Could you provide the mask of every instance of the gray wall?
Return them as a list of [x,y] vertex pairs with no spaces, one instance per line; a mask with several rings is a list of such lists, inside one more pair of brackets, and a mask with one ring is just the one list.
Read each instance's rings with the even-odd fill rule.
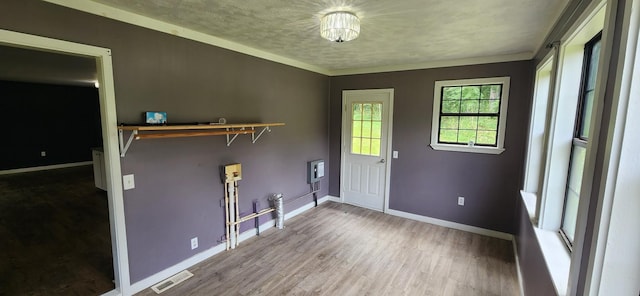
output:
[[[394,88],[393,150],[399,151],[399,159],[392,159],[389,205],[391,209],[508,233],[515,233],[516,201],[521,184],[530,106],[532,95],[532,63],[528,61],[513,62],[396,72],[332,77],[331,83],[330,130],[330,195],[340,196],[340,155],[341,109],[342,91],[351,89]],[[510,75],[511,80],[505,142],[506,151],[499,155],[441,151],[436,151],[427,146],[430,142],[434,84],[438,80],[478,78]],[[457,205],[457,196],[466,196],[464,208]]]
[[518,221],[518,228],[515,235],[515,239],[517,243],[517,249],[521,275],[523,280],[522,284],[525,295],[556,295],[555,289],[538,241],[534,231],[534,227],[529,218],[527,210],[519,198],[517,211]]
[[[253,199],[260,200],[262,208],[267,206],[266,198],[271,193],[280,192],[290,199],[310,191],[306,181],[306,161],[323,158],[328,160],[328,105],[329,77],[237,53],[200,43],[34,0],[5,0],[0,11],[0,28],[112,49],[118,122],[140,123],[143,111],[167,111],[169,122],[209,122],[225,116],[230,123],[253,121],[286,123],[285,127],[276,127],[253,145],[247,136],[241,136],[228,148],[223,136],[135,141],[122,162],[122,174],[135,174],[136,188],[124,194],[131,278],[132,284],[219,243],[224,233],[224,210],[219,204],[225,193],[218,173],[220,165],[237,162],[243,164],[243,179],[239,185],[241,212],[250,212]],[[312,201],[310,196],[286,205],[287,212]],[[190,238],[199,237],[199,249],[190,250]],[[328,179],[321,183],[320,197],[328,194]]]

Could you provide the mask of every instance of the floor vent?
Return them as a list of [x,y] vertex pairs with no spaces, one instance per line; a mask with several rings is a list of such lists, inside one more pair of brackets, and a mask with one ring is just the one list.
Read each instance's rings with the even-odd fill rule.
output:
[[153,291],[154,291],[158,294],[162,293],[163,292],[184,281],[193,276],[194,275],[187,270],[183,270],[183,271],[151,287]]

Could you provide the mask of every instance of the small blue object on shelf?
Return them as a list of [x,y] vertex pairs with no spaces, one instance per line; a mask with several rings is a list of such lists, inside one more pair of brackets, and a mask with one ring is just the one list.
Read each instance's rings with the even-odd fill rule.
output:
[[165,112],[145,112],[146,124],[153,125],[166,125],[167,123],[167,113]]

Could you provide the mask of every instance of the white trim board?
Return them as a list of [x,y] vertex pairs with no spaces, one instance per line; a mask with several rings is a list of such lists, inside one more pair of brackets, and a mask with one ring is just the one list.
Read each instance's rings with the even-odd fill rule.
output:
[[328,195],[327,197],[329,201],[340,203],[342,203],[343,202],[340,197],[339,197]]
[[[200,263],[218,254],[223,253],[226,249],[226,244],[221,243],[180,262],[155,274],[137,282],[132,284],[130,288],[131,294],[136,294],[174,275],[183,270],[188,269],[195,265]],[[292,211],[285,214],[285,221],[314,208],[315,202],[310,202]],[[256,236],[256,228],[252,228],[240,233],[238,242],[241,243]],[[258,226],[260,231],[261,232],[275,227],[275,220],[270,220]],[[321,204],[330,200],[330,196],[325,196],[318,199],[318,204]]]
[[468,232],[497,238],[507,240],[513,240],[513,235],[511,234],[482,228],[458,223],[448,221],[419,215],[396,210],[388,209],[386,213],[392,215],[409,219],[428,223],[445,227],[464,231]]
[[517,243],[515,239],[512,239],[512,242],[514,254],[515,258],[514,259],[516,264],[516,268],[520,293],[521,296],[525,296],[524,287],[523,282],[524,284],[524,282],[519,261],[520,261],[519,258],[517,250]]
[[86,162],[81,162],[62,164],[42,166],[25,168],[14,169],[4,170],[0,170],[0,175],[16,174],[21,173],[40,171],[57,169],[64,168],[76,167],[81,166],[91,165],[94,163],[91,161],[84,161]]
[[103,4],[92,1],[80,0],[43,0],[43,1],[69,8],[153,30],[200,42],[267,60],[329,76],[335,76],[389,72],[470,65],[529,60],[534,57],[534,53],[529,51],[513,54],[438,61],[432,61],[421,63],[400,65],[332,70],[282,56],[244,45],[200,32],[119,9]]

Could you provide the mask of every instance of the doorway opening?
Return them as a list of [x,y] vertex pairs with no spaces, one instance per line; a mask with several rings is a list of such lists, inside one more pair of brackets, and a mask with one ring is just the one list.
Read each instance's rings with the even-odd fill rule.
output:
[[[4,30],[0,30],[0,46],[16,47],[23,49],[47,52],[91,59],[95,64],[97,77],[96,81],[99,85],[98,92],[100,116],[100,123],[102,127],[102,144],[104,151],[106,191],[106,199],[108,206],[108,215],[112,257],[114,289],[104,294],[109,295],[127,294],[129,287],[128,259],[126,245],[126,234],[124,220],[124,212],[120,163],[118,149],[117,122],[115,104],[114,86],[111,59],[111,53],[109,49],[102,48],[37,36]],[[68,133],[72,134],[78,130],[69,130]]]

